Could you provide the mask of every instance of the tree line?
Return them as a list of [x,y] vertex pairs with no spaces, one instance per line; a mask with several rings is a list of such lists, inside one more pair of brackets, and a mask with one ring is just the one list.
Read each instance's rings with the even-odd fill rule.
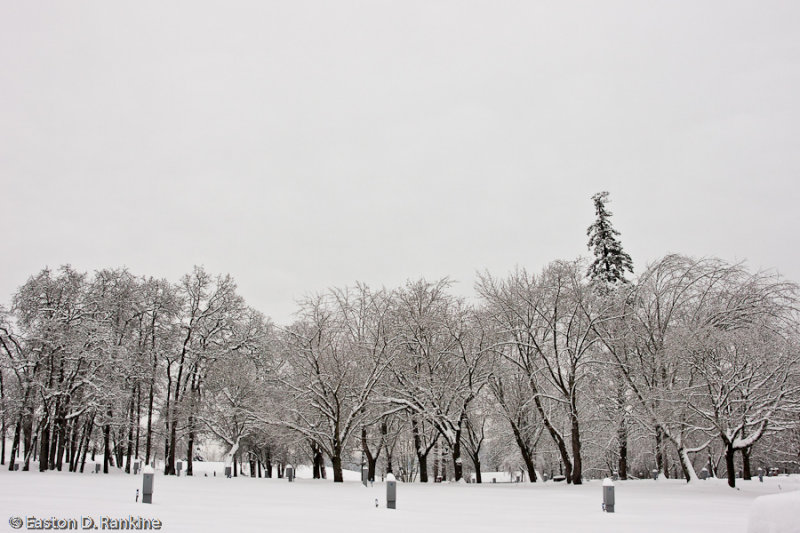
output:
[[381,469],[408,481],[459,480],[469,474],[480,483],[482,470],[518,472],[533,483],[546,476],[579,485],[585,478],[616,474],[623,478],[658,475],[696,480],[701,469],[735,483],[737,471],[749,479],[753,465],[795,470],[800,466],[800,376],[797,285],[768,272],[750,272],[741,264],[669,254],[630,279],[634,267],[610,221],[607,192],[593,196],[596,219],[588,231],[593,260],[554,261],[536,274],[520,268],[504,276],[479,274],[473,304],[453,294],[450,280],[413,280],[398,288],[372,288],[362,284],[334,289],[301,300],[293,323],[279,327],[243,301],[231,276],[212,275],[197,266],[177,283],[135,275],[124,269],[109,269],[87,274],[67,266],[35,274],[14,294],[9,308],[0,308],[0,395],[3,459],[27,469],[83,471],[88,458],[101,453],[104,473],[114,466],[130,471],[133,458],[151,464],[163,459],[165,474],[176,474],[176,461],[185,459],[189,476],[202,443],[220,443],[236,473],[249,463],[249,474],[281,475],[286,463],[304,461],[313,465],[315,477],[326,477],[329,464],[335,481],[343,481],[343,469],[364,464],[373,479]]

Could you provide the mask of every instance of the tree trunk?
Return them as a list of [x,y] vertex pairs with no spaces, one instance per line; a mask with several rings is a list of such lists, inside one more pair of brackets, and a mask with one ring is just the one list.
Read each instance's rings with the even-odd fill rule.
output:
[[80,472],[83,473],[84,471],[89,444],[93,430],[94,414],[90,418],[88,422],[88,427],[85,432],[85,442],[81,458]]
[[11,453],[9,461],[9,470],[13,471],[15,466],[18,453],[19,449],[22,425],[22,415],[20,414],[17,421],[15,425],[14,436],[12,442]]
[[56,426],[57,445],[54,451],[54,461],[51,461],[50,467],[51,471],[54,468],[62,472],[63,464],[63,459],[68,441],[67,438],[67,434],[66,405],[62,405],[57,411]]
[[43,472],[48,470],[48,466],[50,446],[50,423],[49,419],[45,419],[42,423],[42,427],[40,437],[39,467],[39,471]]
[[339,483],[343,482],[343,471],[341,455],[340,451],[338,449],[334,449],[335,454],[331,458],[334,474],[334,482]]
[[655,444],[656,448],[655,450],[656,468],[660,474],[664,473],[665,467],[665,462],[664,437],[663,430],[660,426],[656,426],[655,429],[656,432],[655,437]]
[[106,475],[109,471],[109,463],[111,458],[110,441],[110,424],[106,423],[103,430],[104,438],[104,448],[103,467],[103,471]]
[[24,456],[24,463],[22,469],[24,471],[29,471],[30,465],[30,458],[34,450],[33,442],[33,421],[32,414],[29,413],[25,415],[23,422],[23,434]]
[[455,441],[452,447],[452,455],[454,471],[454,481],[458,482],[462,479],[463,471],[463,467],[461,458],[461,454],[460,431],[458,431]]
[[190,415],[189,420],[189,429],[187,447],[187,463],[186,476],[193,476],[193,459],[195,439],[194,417]]
[[418,451],[417,454],[417,458],[419,466],[420,482],[424,483],[428,483],[428,476],[427,453],[422,453]]
[[573,462],[572,481],[574,485],[578,485],[582,484],[582,464],[581,445],[578,420],[577,411],[574,411],[571,416],[571,436],[572,454]]
[[480,455],[476,454],[471,457],[473,464],[475,472],[476,479],[476,483],[482,483],[481,472],[481,465],[479,456]]
[[421,483],[428,483],[428,472],[427,457],[431,448],[430,447],[425,451],[419,429],[417,418],[412,416],[412,431],[415,450],[419,466],[420,480]]
[[543,421],[545,427],[556,445],[559,452],[564,470],[563,475],[565,475],[567,483],[572,483],[572,471],[573,467],[566,444],[563,438],[551,423],[549,418],[542,404],[537,388],[531,383],[531,387],[534,394],[534,403]]
[[137,389],[136,417],[135,445],[135,451],[134,456],[138,459],[140,456],[140,440],[141,418],[141,384],[137,384]]
[[537,475],[535,470],[534,457],[533,451],[523,437],[519,428],[516,423],[511,422],[512,429],[516,442],[521,454],[528,473],[530,482],[533,483],[537,481]]
[[741,449],[742,461],[742,480],[752,480],[751,469],[751,464],[750,457],[752,448],[749,447]]
[[145,447],[145,464],[150,465],[152,438],[152,425],[153,417],[154,393],[155,367],[153,371],[153,376],[149,385],[148,407],[147,416],[147,423]]
[[134,435],[133,426],[135,418],[135,385],[131,397],[129,413],[129,419],[127,440],[126,459],[125,472],[130,475],[131,472],[131,465],[133,453],[133,439]]
[[628,446],[627,423],[625,418],[621,418],[618,430],[619,453],[618,468],[618,475],[621,480],[628,480],[627,467]]
[[731,488],[735,488],[735,464],[734,459],[735,451],[732,445],[726,443],[725,460],[726,461],[727,477],[728,484]]

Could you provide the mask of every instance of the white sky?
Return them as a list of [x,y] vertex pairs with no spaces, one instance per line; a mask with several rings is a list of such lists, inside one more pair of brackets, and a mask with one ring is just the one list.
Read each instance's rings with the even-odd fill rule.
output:
[[585,229],[593,220],[592,193],[610,190],[615,224],[638,269],[669,251],[747,261],[752,268],[772,268],[800,282],[800,253],[797,244],[800,196],[800,2],[530,2],[403,1],[143,2],[47,2],[0,0],[0,206],[1,220],[0,302],[8,303],[14,290],[42,267],[70,263],[83,270],[126,265],[132,272],[177,280],[195,264],[234,276],[247,302],[285,324],[301,295],[359,281],[395,287],[410,278],[452,276],[464,295],[471,292],[477,269],[503,274],[518,265],[537,271],[551,260],[587,254]]

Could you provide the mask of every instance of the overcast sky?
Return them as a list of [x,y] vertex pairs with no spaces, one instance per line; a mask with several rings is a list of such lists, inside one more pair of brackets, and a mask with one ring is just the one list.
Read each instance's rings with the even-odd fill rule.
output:
[[753,269],[770,268],[800,282],[800,133],[800,2],[494,2],[437,1],[125,2],[44,2],[0,0],[0,206],[2,234],[0,301],[7,306],[15,289],[41,268],[69,263],[81,270],[126,266],[135,273],[177,280],[196,264],[234,276],[246,301],[281,323],[289,322],[298,296],[357,281],[394,287],[411,278],[452,276],[462,294],[470,293],[478,269],[502,275],[518,265],[537,272],[550,261],[587,255],[585,230],[593,220],[592,193],[610,190],[615,224],[638,269],[669,252],[747,261]]

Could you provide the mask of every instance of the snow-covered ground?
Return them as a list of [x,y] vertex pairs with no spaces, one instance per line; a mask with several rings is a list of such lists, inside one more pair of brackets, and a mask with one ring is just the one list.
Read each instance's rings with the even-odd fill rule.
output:
[[[161,530],[169,532],[271,531],[282,532],[443,532],[540,531],[636,533],[641,532],[746,532],[751,508],[757,496],[800,490],[799,476],[766,478],[764,482],[739,480],[739,490],[728,488],[723,480],[710,480],[691,486],[677,480],[616,482],[616,513],[609,514],[601,512],[602,484],[596,480],[577,487],[554,482],[530,484],[398,484],[397,510],[385,509],[385,483],[363,488],[354,472],[348,472],[345,483],[336,485],[330,481],[305,479],[309,470],[300,468],[300,478],[291,484],[285,479],[223,478],[221,463],[195,463],[196,477],[167,477],[156,473],[153,504],[135,503],[136,490],[142,488],[142,476],[127,475],[115,469],[109,474],[73,474],[65,472],[9,472],[5,466],[0,472],[0,531],[11,531],[10,517],[51,519],[91,517],[99,527],[103,517],[159,519],[163,524]],[[800,528],[800,508],[791,510],[798,515],[785,522]]]

